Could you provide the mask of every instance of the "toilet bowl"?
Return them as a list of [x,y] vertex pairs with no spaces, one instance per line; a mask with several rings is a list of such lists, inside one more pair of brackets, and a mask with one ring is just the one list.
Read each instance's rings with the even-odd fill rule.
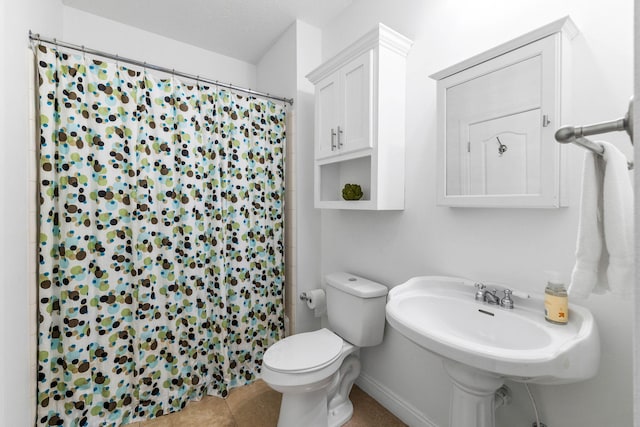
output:
[[[264,356],[262,371],[262,379],[273,389],[283,394],[278,427],[302,426],[309,427],[341,426],[351,418],[353,409],[348,397],[349,392],[359,373],[359,362],[356,356],[357,365],[350,363],[351,368],[348,376],[343,368],[345,359],[357,352],[358,348],[346,342],[326,328],[318,331],[294,335],[273,345],[270,352]],[[333,410],[328,410],[330,402]],[[286,354],[292,355],[289,359]],[[341,389],[347,392],[340,393]]]
[[353,406],[349,399],[349,393],[360,372],[359,347],[377,345],[382,341],[384,328],[384,305],[386,301],[387,288],[380,284],[346,273],[334,273],[326,276],[327,312],[330,329],[324,328],[316,331],[297,334],[286,338],[274,344],[265,352],[262,369],[262,379],[273,389],[283,394],[277,427],[338,427],[344,425],[353,415]]

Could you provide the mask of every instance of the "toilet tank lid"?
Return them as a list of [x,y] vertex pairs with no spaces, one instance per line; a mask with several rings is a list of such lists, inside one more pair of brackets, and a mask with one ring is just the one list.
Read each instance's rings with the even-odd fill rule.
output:
[[388,291],[387,287],[379,283],[345,272],[338,272],[329,274],[325,277],[327,285],[342,291],[361,298],[371,298],[385,296],[387,295]]

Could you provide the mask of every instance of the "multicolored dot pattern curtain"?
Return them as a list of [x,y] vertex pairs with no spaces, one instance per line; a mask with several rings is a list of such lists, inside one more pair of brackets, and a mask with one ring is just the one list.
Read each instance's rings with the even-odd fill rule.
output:
[[252,382],[259,373],[264,351],[283,335],[283,251],[285,107],[279,104],[210,87],[186,84],[175,78],[159,79],[146,72],[40,45],[36,47],[39,83],[40,163],[38,402],[38,425],[87,426],[118,426],[176,411],[207,393],[225,397],[230,388]]

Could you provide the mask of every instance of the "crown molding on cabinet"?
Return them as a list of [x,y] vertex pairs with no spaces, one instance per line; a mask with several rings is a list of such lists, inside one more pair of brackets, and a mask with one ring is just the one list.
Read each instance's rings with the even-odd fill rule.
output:
[[440,80],[479,64],[492,59],[553,34],[561,32],[565,34],[570,41],[579,34],[579,30],[569,16],[564,17],[493,48],[448,67],[429,76],[431,78],[435,80]]
[[337,54],[309,73],[306,78],[314,84],[318,83],[322,78],[336,70],[347,61],[368,50],[381,46],[401,55],[406,56],[413,43],[411,40],[381,23],[379,23],[375,28],[360,38],[348,47],[344,49]]

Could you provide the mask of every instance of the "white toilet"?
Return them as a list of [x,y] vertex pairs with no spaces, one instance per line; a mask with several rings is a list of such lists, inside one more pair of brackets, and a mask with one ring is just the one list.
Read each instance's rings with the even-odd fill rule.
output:
[[352,416],[353,408],[349,395],[352,385],[360,373],[359,348],[378,345],[382,342],[385,322],[385,306],[388,289],[382,285],[348,273],[334,273],[326,276],[326,294],[327,314],[331,330],[324,328],[317,331],[290,336],[274,344],[265,352],[262,370],[262,379],[273,389],[283,394],[277,427],[338,427],[346,423]]

